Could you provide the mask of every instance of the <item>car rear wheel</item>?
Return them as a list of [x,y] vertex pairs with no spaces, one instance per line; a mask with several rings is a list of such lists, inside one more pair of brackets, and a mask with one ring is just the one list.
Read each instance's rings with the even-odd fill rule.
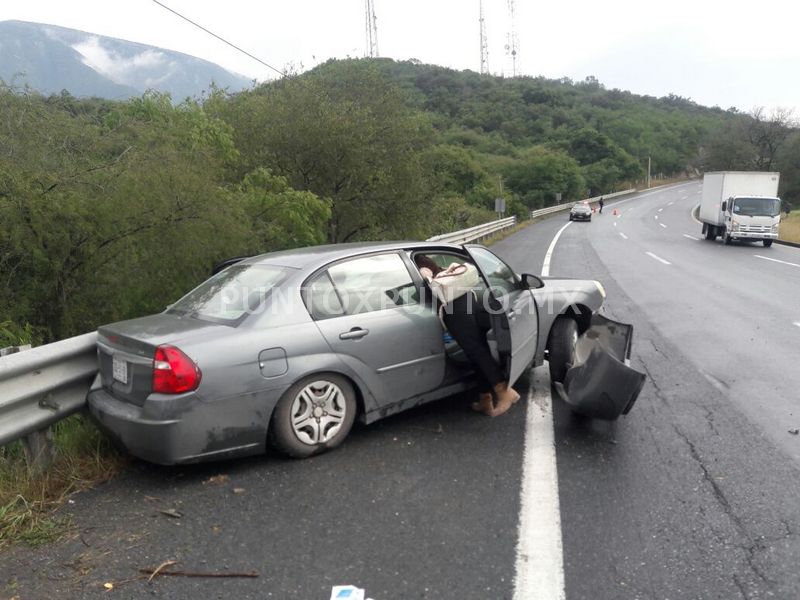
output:
[[705,231],[705,239],[708,240],[713,241],[717,238],[716,232],[714,228],[710,226],[709,225]]
[[295,458],[305,458],[332,449],[341,444],[351,429],[355,419],[357,408],[355,393],[352,386],[344,377],[334,374],[316,374],[302,379],[294,384],[282,397],[274,410],[270,431],[273,445],[281,452]]
[[567,317],[558,317],[552,326],[548,343],[548,359],[551,382],[563,382],[568,369],[575,361],[575,349],[578,338],[578,326],[574,319]]

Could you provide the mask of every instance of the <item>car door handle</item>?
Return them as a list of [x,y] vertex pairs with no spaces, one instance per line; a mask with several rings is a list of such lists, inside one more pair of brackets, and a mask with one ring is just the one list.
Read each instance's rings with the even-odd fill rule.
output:
[[356,327],[347,332],[339,333],[339,339],[344,340],[352,340],[359,339],[365,336],[369,333],[369,330]]
[[516,313],[514,310],[509,310],[507,313],[507,317],[510,319],[512,319],[515,317]]

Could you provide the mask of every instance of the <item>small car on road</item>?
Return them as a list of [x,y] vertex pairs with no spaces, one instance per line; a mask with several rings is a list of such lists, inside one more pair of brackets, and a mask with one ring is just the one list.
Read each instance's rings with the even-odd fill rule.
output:
[[569,215],[569,221],[578,220],[591,221],[592,215],[592,210],[589,204],[585,203],[576,203],[571,207]]
[[102,429],[134,455],[154,463],[173,464],[261,453],[271,444],[292,457],[306,457],[340,445],[357,418],[366,423],[473,387],[475,374],[457,344],[445,336],[437,304],[413,259],[420,252],[442,264],[470,263],[476,266],[482,280],[475,299],[482,298],[492,324],[486,339],[512,384],[532,366],[549,359],[551,376],[559,393],[578,413],[611,420],[630,411],[645,377],[630,367],[631,327],[597,315],[606,294],[599,282],[519,275],[484,246],[427,242],[339,244],[271,253],[234,261],[159,314],[102,326],[98,331],[99,372],[88,394],[88,409]]

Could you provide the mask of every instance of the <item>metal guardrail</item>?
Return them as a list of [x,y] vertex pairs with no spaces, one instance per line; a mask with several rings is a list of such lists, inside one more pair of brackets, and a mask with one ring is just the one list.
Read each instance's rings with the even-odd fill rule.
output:
[[[533,211],[530,214],[530,218],[534,218],[557,212],[571,208],[577,201],[573,201],[571,202],[565,203]],[[609,194],[605,194],[601,196],[597,196],[582,200],[579,202],[590,202],[590,203],[598,201],[601,197],[605,200],[633,193],[637,191],[635,188]]]
[[87,391],[98,369],[96,345],[96,331],[79,336],[4,356],[0,361],[0,446],[23,437],[31,463],[45,462],[49,460],[49,438],[47,431],[50,425],[78,411],[84,406]]
[[459,244],[476,241],[487,237],[493,234],[516,226],[516,216],[506,218],[465,229],[432,237],[425,241],[438,241]]

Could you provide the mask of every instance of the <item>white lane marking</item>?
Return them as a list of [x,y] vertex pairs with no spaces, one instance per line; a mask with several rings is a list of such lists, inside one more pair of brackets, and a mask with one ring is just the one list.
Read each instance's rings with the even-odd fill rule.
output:
[[681,200],[687,200],[688,198],[688,196],[685,196],[681,197]]
[[664,207],[660,208],[659,207],[658,212],[662,212],[664,209],[662,208]]
[[672,264],[668,261],[663,259],[651,252],[647,251],[646,254],[665,265],[670,265]]
[[660,218],[658,217],[660,216],[656,215],[653,217],[657,220]]
[[800,322],[795,322],[792,324],[798,327],[800,327]]
[[670,206],[674,205],[674,201],[672,201],[668,203],[668,206]]
[[668,228],[666,227],[668,226],[663,223],[659,223],[659,225],[663,228]]
[[624,233],[620,232],[619,234],[622,238],[627,240],[628,239],[629,239]]
[[549,376],[545,367],[539,367],[533,371],[533,385],[527,400],[523,466],[521,490],[518,541],[516,552],[515,574],[513,600],[565,600],[565,593],[562,539],[558,490],[558,478]]
[[683,234],[684,237],[694,240],[699,240],[700,238],[687,234]]
[[542,270],[542,276],[549,276],[551,258],[557,242],[563,232],[568,226],[572,224],[572,221],[569,221],[557,232],[550,244],[544,258]]
[[614,221],[613,225],[616,227],[617,225],[617,221]]
[[759,255],[753,255],[757,258],[770,261],[787,265],[800,268],[800,264],[785,261],[777,259],[767,257]]

